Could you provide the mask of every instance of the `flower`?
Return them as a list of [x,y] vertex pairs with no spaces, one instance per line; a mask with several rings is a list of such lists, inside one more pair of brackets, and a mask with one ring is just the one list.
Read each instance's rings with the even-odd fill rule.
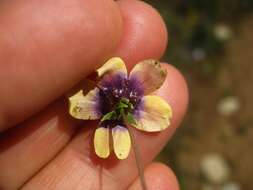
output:
[[[134,67],[128,76],[125,64],[121,58],[115,57],[107,61],[102,67],[97,70],[97,74],[99,79],[94,88],[85,95],[84,95],[82,90],[69,98],[70,105],[69,110],[70,115],[77,119],[90,120],[100,120],[99,125],[95,132],[94,139],[94,146],[96,155],[101,158],[107,158],[110,154],[112,148],[118,159],[126,159],[131,149],[131,137],[128,130],[128,126],[130,125],[140,130],[150,132],[155,132],[164,130],[169,126],[172,115],[172,111],[170,105],[160,97],[153,95],[147,95],[158,89],[163,83],[167,75],[166,70],[162,68],[159,62],[151,59],[140,62]],[[110,143],[111,138],[112,136],[112,143]]]

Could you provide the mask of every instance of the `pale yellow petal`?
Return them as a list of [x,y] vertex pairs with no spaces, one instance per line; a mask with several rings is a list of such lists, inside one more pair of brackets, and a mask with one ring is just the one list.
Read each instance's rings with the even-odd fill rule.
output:
[[82,89],[77,93],[69,98],[69,111],[70,115],[77,119],[90,120],[98,119],[101,117],[101,113],[99,109],[99,90],[98,88],[94,88],[96,89],[92,90],[85,95],[84,97]]
[[132,82],[132,83],[136,83],[137,86],[139,86],[139,88],[143,88],[143,91],[145,95],[150,93],[160,88],[161,86],[164,82],[167,74],[166,69],[162,68],[159,62],[155,60],[151,59],[140,62],[136,65],[132,70],[129,77]]
[[99,77],[101,77],[106,74],[113,72],[119,72],[123,73],[127,75],[127,70],[124,62],[121,58],[117,57],[114,57],[112,58],[106,62],[103,66],[98,69],[97,68],[97,73]]
[[112,129],[113,145],[114,150],[115,154],[116,155],[118,159],[126,159],[128,157],[131,147],[131,140],[128,129],[124,127],[118,125]]
[[137,124],[133,126],[141,130],[149,132],[154,132],[161,131],[167,128],[170,124],[170,120],[172,117],[172,110],[170,105],[164,100],[161,97],[157,96],[144,96],[142,100],[141,105],[138,111],[134,114]]
[[94,146],[96,155],[101,158],[107,158],[110,154],[110,147],[109,138],[110,136],[109,131],[110,133],[109,128],[101,127],[100,127],[96,129],[94,137]]

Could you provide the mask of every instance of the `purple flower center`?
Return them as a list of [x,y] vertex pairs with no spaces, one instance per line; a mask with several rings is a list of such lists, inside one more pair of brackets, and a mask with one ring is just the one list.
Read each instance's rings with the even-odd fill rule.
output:
[[[115,109],[118,105],[121,100],[123,99],[127,99],[133,106],[132,110],[127,110],[133,114],[137,111],[140,106],[141,99],[143,96],[143,90],[136,79],[133,78],[129,79],[122,75],[118,74],[111,77],[107,80],[105,80],[100,83],[99,98],[99,111],[104,115],[108,113],[108,112],[115,111]],[[116,124],[124,122],[120,120],[119,122],[118,120]]]

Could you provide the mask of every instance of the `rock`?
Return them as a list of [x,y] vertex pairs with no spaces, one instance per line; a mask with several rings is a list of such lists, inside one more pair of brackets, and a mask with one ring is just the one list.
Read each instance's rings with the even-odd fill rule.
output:
[[229,96],[224,98],[218,103],[217,108],[217,110],[221,115],[226,116],[230,116],[237,112],[240,108],[240,102],[238,98],[234,96]]
[[201,170],[204,176],[208,181],[210,183],[215,184],[219,184],[223,183],[228,180],[228,179],[230,175],[230,169],[227,163],[224,158],[220,155],[215,153],[212,153],[205,155],[201,162]]
[[206,57],[206,53],[203,49],[199,48],[197,48],[193,50],[192,53],[192,57],[194,61],[201,61],[205,59]]
[[224,184],[221,190],[241,190],[241,185],[239,183],[235,182],[229,182],[225,184]]
[[216,38],[222,41],[226,41],[230,39],[231,39],[231,38],[233,35],[233,33],[231,29],[228,25],[222,24],[217,24],[214,28],[214,34]]

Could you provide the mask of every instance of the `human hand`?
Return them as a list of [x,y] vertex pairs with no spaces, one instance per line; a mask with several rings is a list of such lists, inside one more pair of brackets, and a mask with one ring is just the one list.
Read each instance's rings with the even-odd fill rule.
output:
[[[130,68],[139,61],[149,58],[160,59],[167,45],[167,34],[165,25],[156,11],[141,1],[131,0],[123,0],[115,2],[110,0],[74,0],[70,1],[64,0],[53,1],[47,0],[42,1],[28,0],[14,0],[12,1],[1,1],[0,7],[0,96],[0,189],[7,190],[21,189],[25,190],[34,189],[38,190],[51,189],[55,190],[104,189],[114,190],[123,189],[141,189],[137,176],[137,169],[133,152],[132,150],[127,160],[119,161],[113,157],[103,160],[96,158],[91,142],[94,129],[93,123],[88,122],[80,124],[69,117],[65,99],[61,98],[65,93],[106,60],[113,56],[118,56],[123,58]],[[178,186],[175,176],[167,166],[152,161],[169,139],[182,119],[186,109],[188,100],[186,83],[180,73],[173,66],[165,65],[168,72],[166,82],[157,93],[169,102],[173,110],[172,125],[165,131],[155,134],[148,134],[134,130],[137,143],[139,147],[142,163],[145,167],[145,175],[148,189],[164,189],[177,190]]]

